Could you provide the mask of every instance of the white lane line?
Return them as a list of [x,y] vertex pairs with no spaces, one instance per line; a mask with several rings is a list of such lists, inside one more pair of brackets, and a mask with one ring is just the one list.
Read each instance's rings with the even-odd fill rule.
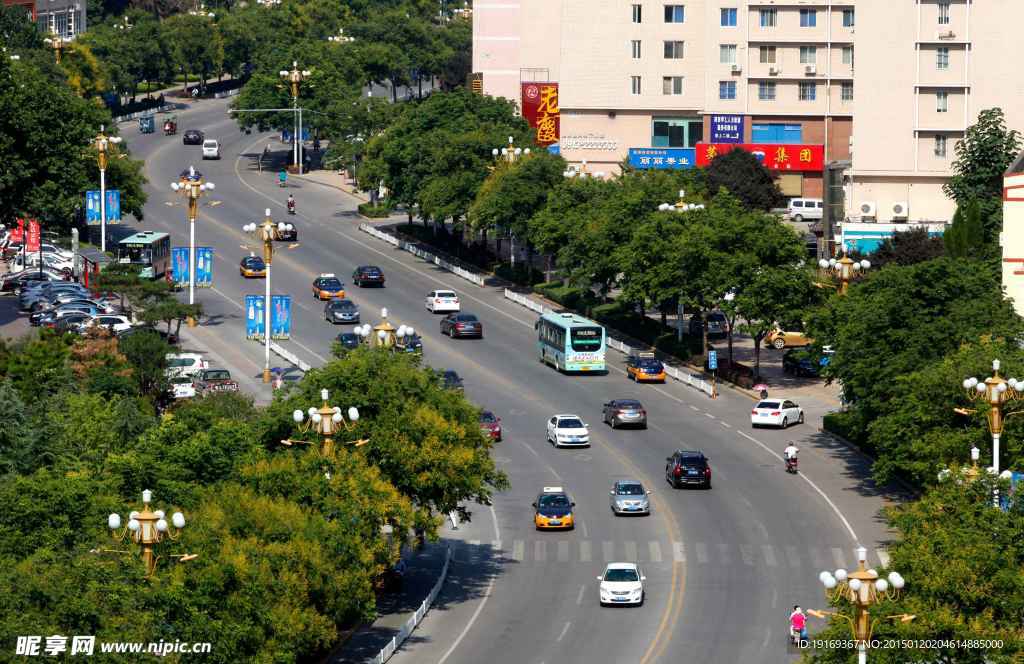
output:
[[706,544],[701,542],[696,543],[697,557],[699,563],[704,564],[708,563],[709,559],[708,552]]
[[557,544],[557,558],[558,562],[564,563],[569,562],[569,541],[559,541]]
[[686,561],[685,545],[684,542],[676,541],[673,544],[673,561],[676,562],[685,563]]
[[737,432],[742,436],[753,442],[757,443],[760,442],[756,439],[745,433],[741,431]]
[[[451,645],[438,662],[438,664],[444,664],[460,644],[472,628],[491,596],[497,575],[492,575],[485,590],[482,598],[468,622],[458,636]],[[497,516],[492,504],[490,510],[493,522],[495,534],[494,539],[499,540],[501,539]]]
[[560,634],[555,641],[559,642],[563,639],[569,630],[571,626],[572,622],[566,622]]
[[520,539],[516,539],[513,544],[513,550],[512,557],[514,561],[521,562],[525,559],[525,542]]
[[837,547],[833,547],[832,550],[833,559],[837,567],[837,568],[846,569],[846,562],[845,555],[842,549]]
[[625,561],[636,562],[638,561],[637,545],[635,541],[626,541],[624,547],[625,545]]
[[534,561],[542,563],[546,561],[546,541],[542,540],[536,540],[534,546]]
[[500,559],[503,555],[502,544],[501,540],[493,540],[491,543],[491,553],[492,557]]
[[886,568],[889,566],[890,558],[888,553],[886,549],[882,548],[877,548],[876,552],[882,567]]
[[688,404],[690,409],[696,412],[699,412],[700,410],[697,406],[690,404]]
[[614,558],[614,546],[613,542],[609,541],[602,541],[602,550],[603,558],[605,562],[612,562]]
[[720,421],[723,427],[728,428],[732,428],[731,425],[724,421]]
[[754,563],[752,546],[744,544],[745,545],[740,545],[741,555],[744,564],[751,567]]
[[475,564],[479,562],[481,540],[468,540],[469,548],[469,553],[468,557],[470,564]]
[[592,546],[590,540],[585,540],[580,542],[580,558],[581,562],[592,562]]
[[586,585],[581,585],[578,594],[576,602],[577,605],[581,605],[583,600],[583,596],[584,596]]
[[703,414],[710,419],[714,420],[716,418],[713,414],[706,412]]
[[771,545],[761,545],[762,553],[765,559],[766,565],[770,567],[777,567],[777,562],[774,550]]
[[662,562],[662,554],[661,547],[659,542],[655,540],[649,542],[649,546],[650,562],[657,563]]
[[584,538],[589,538],[589,535],[585,520],[580,519],[582,520],[579,521],[582,532]]

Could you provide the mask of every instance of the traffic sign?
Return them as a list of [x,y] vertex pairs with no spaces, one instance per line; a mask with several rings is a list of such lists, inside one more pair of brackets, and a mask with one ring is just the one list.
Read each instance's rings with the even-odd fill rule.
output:
[[708,350],[708,365],[709,369],[713,370],[717,370],[718,363],[717,360],[717,350]]

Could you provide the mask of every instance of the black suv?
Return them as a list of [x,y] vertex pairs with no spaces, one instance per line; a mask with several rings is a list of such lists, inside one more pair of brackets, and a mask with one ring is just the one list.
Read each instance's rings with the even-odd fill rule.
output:
[[353,271],[352,278],[353,283],[361,288],[370,285],[376,285],[384,288],[385,278],[381,269],[376,266],[369,265],[367,266],[359,266]]
[[680,488],[685,485],[695,485],[705,489],[711,489],[711,469],[707,459],[701,451],[692,451],[678,450],[666,459],[665,477],[672,484],[673,488]]
[[[707,323],[707,333],[709,339],[725,339],[728,335],[728,322],[724,314],[720,312],[710,312],[706,315]],[[695,314],[690,318],[689,325],[689,334],[692,336],[702,336],[703,332],[702,328],[703,320],[699,314]]]
[[794,348],[786,352],[783,356],[782,366],[784,374],[792,374],[799,377],[819,377],[822,365],[828,363],[822,361],[821,356],[804,348]]
[[184,131],[182,140],[184,145],[202,145],[204,138],[204,132],[197,130],[191,129]]

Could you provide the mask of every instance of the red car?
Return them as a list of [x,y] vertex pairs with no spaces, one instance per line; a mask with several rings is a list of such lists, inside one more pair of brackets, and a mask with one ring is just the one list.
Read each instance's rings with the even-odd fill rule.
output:
[[483,411],[480,416],[480,425],[481,431],[485,436],[489,436],[492,440],[500,442],[502,439],[502,433],[501,418],[496,416],[490,411]]

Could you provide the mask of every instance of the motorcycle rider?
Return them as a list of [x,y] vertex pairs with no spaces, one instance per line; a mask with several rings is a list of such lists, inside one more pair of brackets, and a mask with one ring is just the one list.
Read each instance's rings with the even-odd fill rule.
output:
[[795,605],[789,618],[791,639],[796,643],[807,640],[806,617],[802,609],[799,605]]
[[797,462],[797,457],[799,450],[792,440],[787,442],[787,446],[784,450],[784,454],[787,470],[795,466]]
[[296,205],[294,197],[290,193],[287,200],[287,209],[290,214],[295,214],[295,205]]
[[280,187],[285,187],[287,180],[287,171],[282,168],[278,175],[279,183]]

